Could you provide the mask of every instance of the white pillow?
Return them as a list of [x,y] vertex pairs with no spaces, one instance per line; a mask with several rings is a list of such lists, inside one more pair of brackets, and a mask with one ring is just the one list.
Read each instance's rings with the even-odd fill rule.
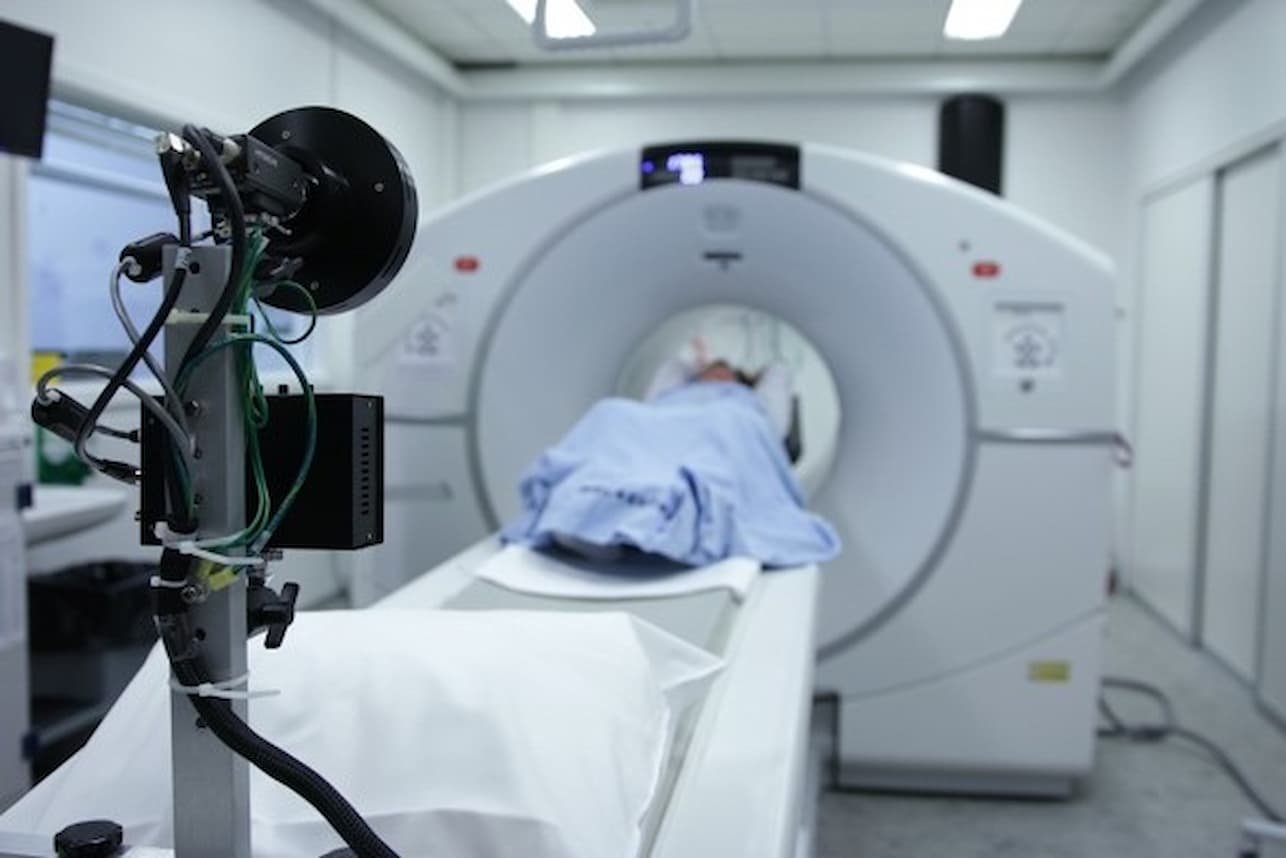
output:
[[[251,645],[251,689],[280,689],[281,695],[250,701],[253,727],[316,769],[343,793],[403,858],[429,855],[627,858],[639,850],[642,823],[657,790],[678,713],[704,691],[722,663],[715,657],[624,613],[381,611],[301,613],[281,650],[267,653],[257,641]],[[168,846],[172,844],[168,668],[158,649],[149,659],[83,750],[0,819],[0,829],[49,836],[69,823],[107,817],[123,824],[133,846]],[[319,815],[294,794],[252,769],[252,837],[255,856],[317,856],[343,845]]]

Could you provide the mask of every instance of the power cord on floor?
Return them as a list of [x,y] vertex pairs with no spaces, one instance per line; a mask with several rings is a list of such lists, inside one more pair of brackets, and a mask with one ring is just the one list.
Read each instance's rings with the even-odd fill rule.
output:
[[[1136,679],[1109,676],[1102,679],[1102,692],[1099,699],[1099,710],[1108,725],[1099,729],[1099,736],[1107,738],[1120,738],[1130,741],[1146,743],[1160,742],[1172,738],[1182,739],[1197,746],[1207,753],[1238,787],[1263,816],[1276,824],[1286,822],[1281,812],[1267,800],[1226,752],[1213,740],[1178,723],[1169,697],[1157,687]],[[1107,692],[1112,690],[1132,692],[1153,699],[1162,714],[1160,722],[1132,724],[1119,717],[1108,701]]]
[[[1144,681],[1129,678],[1109,676],[1102,679],[1099,710],[1106,724],[1098,730],[1100,737],[1147,743],[1161,742],[1172,738],[1184,740],[1202,749],[1222,769],[1266,819],[1278,824],[1285,822],[1282,813],[1267,800],[1226,752],[1213,740],[1178,723],[1172,701],[1162,690]],[[814,698],[815,709],[829,708],[827,725],[830,743],[827,755],[827,792],[850,793],[867,791],[842,782],[840,695],[832,691],[817,693]],[[1108,691],[1124,691],[1150,698],[1161,712],[1159,722],[1131,723],[1120,717],[1108,700]]]

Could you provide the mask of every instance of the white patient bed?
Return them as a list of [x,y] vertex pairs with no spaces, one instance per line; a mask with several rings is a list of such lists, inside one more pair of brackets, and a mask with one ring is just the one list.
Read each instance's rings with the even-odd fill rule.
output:
[[[477,578],[476,569],[503,549],[493,537],[474,546],[373,605],[369,610],[449,608],[467,610],[625,610],[723,658],[727,664],[702,702],[679,725],[661,790],[646,821],[641,855],[650,858],[682,858],[729,855],[744,858],[782,858],[809,854],[813,799],[809,728],[818,569],[809,567],[756,575],[742,598],[725,589],[658,598],[596,601],[526,595]],[[52,855],[49,840],[6,830],[0,815],[0,858],[10,855]]]

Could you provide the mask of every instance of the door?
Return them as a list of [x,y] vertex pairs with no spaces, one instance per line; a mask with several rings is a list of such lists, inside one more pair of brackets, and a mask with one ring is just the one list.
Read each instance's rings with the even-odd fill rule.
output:
[[1260,616],[1258,693],[1262,703],[1286,724],[1286,348],[1282,345],[1286,332],[1286,301],[1279,295],[1278,302],[1276,372],[1270,442],[1272,463],[1268,529],[1268,554],[1266,558],[1264,588]]
[[1245,680],[1255,680],[1257,672],[1261,605],[1267,538],[1273,381],[1275,364],[1281,184],[1279,174],[1279,150],[1275,145],[1232,165],[1220,174],[1217,192],[1213,387],[1209,415],[1210,436],[1207,509],[1202,570],[1201,638],[1204,644]]
[[1207,177],[1148,200],[1142,212],[1141,278],[1136,317],[1138,321],[1133,434],[1136,456],[1131,489],[1128,582],[1133,591],[1187,637],[1194,638],[1200,508],[1213,219],[1214,181]]

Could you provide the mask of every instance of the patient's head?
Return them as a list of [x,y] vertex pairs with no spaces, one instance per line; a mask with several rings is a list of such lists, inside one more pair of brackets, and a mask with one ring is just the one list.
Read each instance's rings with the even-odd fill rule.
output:
[[699,382],[733,382],[742,384],[749,387],[754,387],[758,380],[758,375],[741,370],[722,360],[716,360],[705,365],[698,371],[693,380]]

